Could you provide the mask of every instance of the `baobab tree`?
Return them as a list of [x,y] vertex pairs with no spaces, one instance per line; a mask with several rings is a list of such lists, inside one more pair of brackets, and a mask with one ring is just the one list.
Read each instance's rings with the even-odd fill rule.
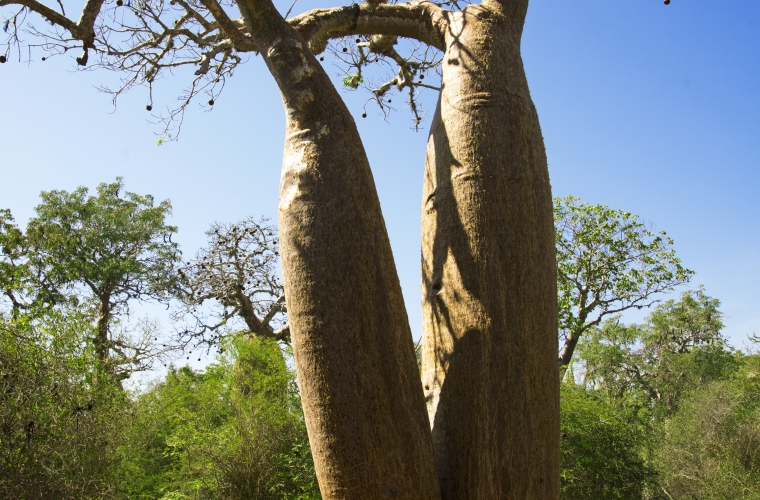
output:
[[[9,30],[12,42],[19,41],[26,14],[39,14],[53,25],[52,31],[29,30],[52,55],[81,47],[78,65],[98,64],[124,73],[122,91],[136,85],[152,86],[158,77],[184,64],[198,67],[184,102],[207,91],[210,106],[244,53],[259,53],[277,82],[286,110],[286,135],[278,216],[283,274],[291,336],[309,436],[322,495],[330,499],[550,499],[559,497],[559,429],[556,270],[551,194],[543,139],[521,61],[520,42],[529,0],[487,0],[460,9],[456,2],[367,3],[310,11],[286,20],[269,0],[115,0],[87,0],[78,21],[36,0],[0,0],[0,6],[20,8]],[[423,375],[420,383],[409,325],[370,167],[353,119],[318,59],[330,42],[358,36],[359,65],[381,56],[399,64],[398,75],[388,84],[412,91],[422,83],[415,77],[429,62],[404,59],[393,46],[399,38],[412,39],[440,51],[440,95],[430,131],[425,165],[422,216]],[[347,82],[352,86],[361,80],[358,73]],[[376,94],[380,99],[389,86],[381,86]],[[182,105],[167,118],[181,116]]]

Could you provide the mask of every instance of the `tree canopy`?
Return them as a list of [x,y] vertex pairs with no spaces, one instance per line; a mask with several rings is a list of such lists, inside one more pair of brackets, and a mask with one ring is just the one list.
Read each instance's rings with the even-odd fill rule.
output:
[[15,315],[22,311],[29,312],[36,303],[49,307],[69,305],[78,308],[88,308],[95,324],[94,344],[101,369],[125,378],[133,371],[147,369],[151,360],[165,351],[150,341],[155,327],[145,322],[134,339],[126,328],[117,328],[117,314],[128,312],[130,302],[149,300],[166,303],[178,294],[176,267],[180,257],[178,246],[172,239],[177,227],[165,224],[172,208],[167,200],[156,205],[152,197],[123,191],[123,181],[119,178],[115,183],[98,185],[95,197],[83,186],[73,192],[55,191],[41,193],[42,202],[35,208],[36,216],[29,220],[25,233],[10,222],[10,213],[6,212],[2,234],[3,256],[3,285]]
[[657,302],[656,295],[688,282],[694,272],[682,266],[680,259],[676,257],[672,239],[664,232],[655,233],[641,218],[623,210],[615,210],[603,205],[589,205],[571,196],[554,199],[554,208],[557,248],[559,317],[559,328],[564,341],[559,358],[560,365],[569,365],[579,338],[590,328],[601,323],[605,317],[633,308],[641,309]]

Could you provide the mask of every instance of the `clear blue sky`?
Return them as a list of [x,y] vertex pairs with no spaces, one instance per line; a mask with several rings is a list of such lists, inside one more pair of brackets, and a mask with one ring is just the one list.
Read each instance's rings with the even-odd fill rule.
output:
[[[671,235],[684,265],[698,271],[692,286],[705,285],[707,293],[722,300],[727,333],[737,347],[753,331],[760,333],[760,211],[757,206],[760,189],[760,1],[673,0],[668,7],[660,1],[532,0],[523,41],[524,61],[545,136],[554,195],[568,195],[636,213]],[[277,88],[259,59],[254,57],[238,71],[210,114],[192,105],[179,142],[156,147],[158,127],[148,124],[146,92],[139,89],[121,99],[114,113],[107,95],[97,92],[95,85],[116,82],[114,73],[75,71],[74,54],[43,62],[37,52],[28,66],[13,59],[0,67],[0,207],[9,207],[22,225],[31,216],[40,191],[98,185],[123,175],[128,190],[171,200],[181,245],[191,255],[205,242],[203,232],[213,220],[234,222],[249,215],[276,217],[284,122]],[[426,131],[412,132],[410,116],[396,97],[397,110],[386,123],[371,108],[368,119],[360,117],[367,94],[344,92],[355,114],[373,167],[415,336],[420,332],[419,255],[421,187]],[[155,108],[169,105],[190,77],[181,72],[159,86]],[[330,4],[300,0],[293,12]],[[431,92],[425,102],[431,112],[435,97]],[[290,1],[277,0],[284,11]]]

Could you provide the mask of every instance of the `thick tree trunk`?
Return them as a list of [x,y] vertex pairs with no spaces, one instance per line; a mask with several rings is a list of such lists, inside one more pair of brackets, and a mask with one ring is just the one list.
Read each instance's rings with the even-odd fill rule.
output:
[[468,6],[463,12],[450,14],[443,66],[442,89],[428,144],[423,199],[423,379],[443,499],[559,499],[559,386],[557,356],[556,273],[552,202],[543,140],[521,61],[520,40],[528,1],[485,2],[483,6]]
[[270,69],[280,87],[288,119],[279,208],[279,221],[284,283],[297,372],[310,442],[323,499],[367,500],[388,498],[419,500],[440,498],[430,433],[409,325],[375,186],[355,123],[325,72],[297,34],[276,13],[268,1],[251,2],[248,21]]

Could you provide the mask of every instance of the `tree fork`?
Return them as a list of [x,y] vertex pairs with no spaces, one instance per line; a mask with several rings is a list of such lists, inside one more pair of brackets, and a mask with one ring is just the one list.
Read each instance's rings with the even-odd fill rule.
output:
[[545,150],[535,108],[530,96],[520,54],[520,40],[527,7],[527,0],[500,3],[492,0],[449,14],[441,92],[428,143],[423,193],[422,225],[423,285],[423,382],[432,431],[443,499],[559,499],[559,378],[557,362],[557,310],[553,212]]

